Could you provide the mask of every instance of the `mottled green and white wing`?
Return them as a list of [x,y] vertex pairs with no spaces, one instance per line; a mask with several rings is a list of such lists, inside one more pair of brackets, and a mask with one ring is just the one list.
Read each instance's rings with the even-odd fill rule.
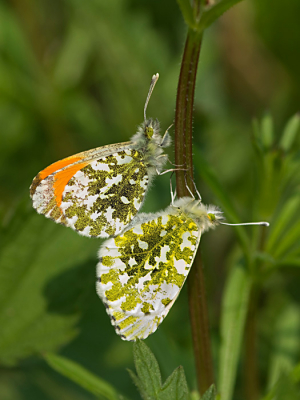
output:
[[101,237],[105,238],[118,234],[129,224],[141,207],[148,186],[149,176],[146,164],[145,165],[143,152],[132,148],[131,142],[122,144],[106,146],[77,154],[52,164],[35,177],[31,186],[30,191],[34,207],[38,212],[55,221],[72,228],[84,236]]
[[61,208],[68,225],[80,233],[85,236],[104,237],[108,237],[120,233],[129,223],[140,209],[147,189],[149,179],[146,166],[143,162],[143,157],[142,153],[136,150],[129,148],[93,161],[80,170],[76,172],[65,187],[62,198]]
[[154,332],[169,312],[183,285],[191,267],[200,239],[200,232],[195,222],[190,218],[180,215],[160,214],[154,219],[139,223],[119,236],[110,239],[104,242],[99,251],[100,260],[97,266],[97,291],[105,306],[117,333],[125,340],[145,339],[150,334]]

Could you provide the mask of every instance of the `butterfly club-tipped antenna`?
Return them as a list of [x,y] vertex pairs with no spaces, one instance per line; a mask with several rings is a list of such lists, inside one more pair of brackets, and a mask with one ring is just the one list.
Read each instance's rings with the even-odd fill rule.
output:
[[269,223],[264,221],[260,221],[262,222],[255,222],[239,223],[233,223],[219,222],[220,224],[230,226],[241,226],[254,225],[265,226],[269,226]]
[[144,121],[146,124],[146,112],[148,104],[154,88],[157,81],[159,77],[159,75],[157,72],[154,76],[153,74],[151,81],[150,86],[146,100],[144,108]]

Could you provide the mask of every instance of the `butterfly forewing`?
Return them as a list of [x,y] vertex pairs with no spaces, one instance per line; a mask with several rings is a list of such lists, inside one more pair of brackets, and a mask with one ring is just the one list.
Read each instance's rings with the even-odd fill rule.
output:
[[170,310],[181,289],[191,267],[200,238],[200,233],[198,227],[192,219],[181,215],[169,215],[165,214],[151,220],[136,225],[119,236],[106,241],[100,249],[99,254],[97,290],[105,305],[118,334],[125,340],[145,339],[148,335],[154,332]]
[[[106,147],[97,149],[68,158],[52,165],[43,171],[35,178],[31,187],[31,194],[34,206],[38,212],[58,222],[71,227],[84,236],[105,237],[118,234],[132,219],[141,207],[148,183],[148,176],[142,152],[135,150],[125,143],[120,149],[115,147],[120,145]],[[119,150],[113,154],[111,150]],[[60,168],[55,171],[56,167]]]

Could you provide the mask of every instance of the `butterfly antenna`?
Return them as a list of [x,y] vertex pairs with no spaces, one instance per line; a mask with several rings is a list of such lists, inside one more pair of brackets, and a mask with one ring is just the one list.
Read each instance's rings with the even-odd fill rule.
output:
[[220,224],[230,226],[241,226],[250,225],[254,225],[269,226],[269,223],[267,222],[254,222],[242,223],[230,224],[232,223],[219,222]]
[[149,101],[154,88],[157,81],[159,77],[159,75],[157,72],[154,76],[153,74],[151,81],[150,86],[146,100],[144,108],[144,121],[146,124],[146,112]]

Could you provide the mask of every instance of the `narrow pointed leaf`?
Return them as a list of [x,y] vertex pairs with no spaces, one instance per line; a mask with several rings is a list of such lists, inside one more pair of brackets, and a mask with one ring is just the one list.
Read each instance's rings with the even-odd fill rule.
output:
[[221,394],[222,400],[231,400],[236,376],[237,368],[241,347],[247,311],[251,286],[250,279],[245,269],[241,265],[236,265],[231,271],[227,280],[222,306],[221,327],[221,341],[219,375],[219,381],[218,388]]
[[282,233],[285,229],[292,219],[294,219],[297,211],[300,206],[300,195],[296,195],[287,200],[287,201],[284,205],[277,219],[271,224],[269,232],[269,236],[266,248],[268,252],[272,252],[274,246],[278,247],[277,246],[279,240],[282,235]]
[[189,26],[191,29],[194,25],[194,21],[193,12],[191,5],[190,0],[177,0],[177,2],[179,6],[183,17],[187,26]]
[[135,373],[129,369],[128,368],[128,372],[130,376],[133,381],[133,382],[137,388],[143,400],[151,400],[154,398],[150,396],[145,392],[145,391],[142,383]]
[[180,366],[170,375],[164,384],[158,396],[158,400],[188,400],[189,396],[189,393],[185,375],[184,372],[183,367]]
[[289,304],[278,316],[276,325],[273,334],[272,353],[270,359],[270,366],[268,387],[272,388],[276,382],[283,373],[287,373],[292,370],[296,362],[299,345],[300,321],[300,314],[299,307],[292,304]]
[[284,151],[289,151],[294,142],[296,137],[299,133],[300,123],[300,115],[298,114],[297,114],[291,118],[286,125],[286,126],[283,132],[279,145]]
[[261,122],[261,137],[262,143],[265,149],[269,149],[272,145],[274,137],[274,133],[273,120],[270,114],[266,114],[268,115],[265,115]]
[[134,361],[138,377],[141,383],[144,392],[151,398],[156,399],[161,388],[161,376],[158,363],[155,357],[147,345],[142,341],[136,341],[133,346]]
[[[276,258],[280,258],[286,253],[293,247],[295,247],[296,255],[299,254],[299,248],[298,244],[300,240],[300,227],[297,221],[296,220],[294,226],[291,227],[281,239],[278,243],[278,245],[274,248],[273,252],[273,256]],[[292,257],[291,251],[290,253],[289,251],[288,258]]]
[[201,17],[198,27],[198,32],[202,32],[207,28],[224,13],[236,4],[243,0],[223,0],[204,11]]
[[61,356],[54,354],[49,353],[45,355],[45,359],[52,368],[61,374],[68,378],[99,398],[101,399],[114,400],[119,400],[122,398],[118,394],[116,390],[109,383],[95,375],[78,364]]
[[201,400],[215,400],[216,398],[216,391],[214,383],[213,385],[211,385],[209,389],[205,392],[201,398]]

